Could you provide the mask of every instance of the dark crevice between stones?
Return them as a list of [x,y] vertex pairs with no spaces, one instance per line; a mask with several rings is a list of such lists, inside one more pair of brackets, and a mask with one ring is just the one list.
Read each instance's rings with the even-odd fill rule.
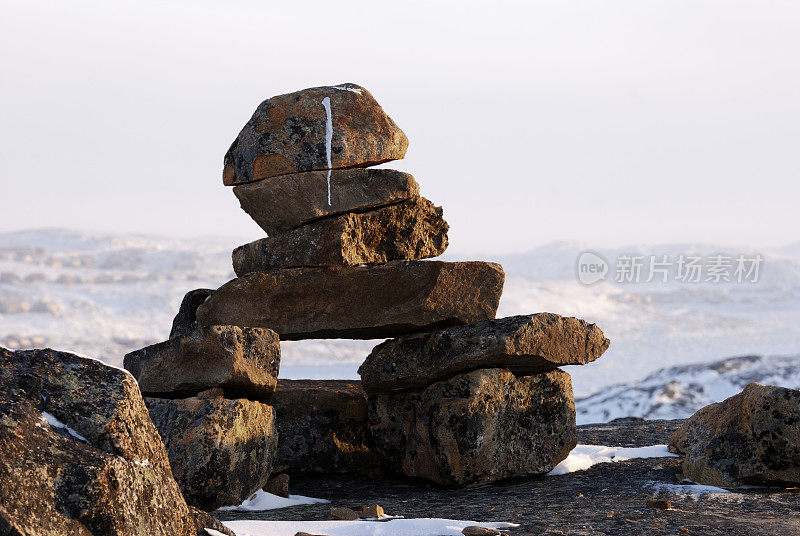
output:
[[198,397],[201,393],[205,393],[212,390],[212,389],[200,390],[195,389],[191,390],[179,390],[168,392],[142,392],[143,397],[166,399],[173,400],[191,398],[195,397],[212,399],[215,398],[222,398],[231,400],[244,399],[269,405],[273,396],[266,396],[261,392],[252,390],[233,387],[218,387],[213,390],[218,392]]

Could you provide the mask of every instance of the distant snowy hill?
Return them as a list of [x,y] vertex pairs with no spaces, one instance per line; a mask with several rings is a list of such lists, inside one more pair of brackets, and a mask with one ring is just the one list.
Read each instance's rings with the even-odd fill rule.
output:
[[[714,362],[727,356],[744,355],[787,356],[800,355],[800,243],[767,252],[696,244],[637,247],[594,251],[611,264],[621,255],[668,255],[761,254],[764,258],[758,283],[663,282],[615,283],[612,269],[606,280],[590,285],[581,284],[576,277],[576,262],[585,245],[570,243],[552,243],[523,254],[496,256],[444,256],[449,260],[476,258],[503,263],[508,277],[497,316],[548,311],[595,321],[613,342],[604,357],[589,366],[569,368],[578,398],[595,394],[605,401],[585,416],[598,419],[648,414],[664,416],[645,402],[636,387],[666,384],[671,374],[682,374],[681,385],[693,385],[686,375],[708,374],[685,365]],[[230,250],[248,240],[241,237],[208,237],[177,239],[149,236],[84,233],[54,228],[0,234],[0,345],[12,348],[51,347],[91,355],[118,366],[125,352],[165,339],[183,293],[194,288],[215,288],[232,277]],[[283,343],[282,377],[339,378],[357,377],[355,370],[377,341],[320,340]],[[628,404],[608,405],[624,394],[632,401]],[[613,387],[619,395],[609,395],[611,387],[622,382],[635,387]],[[688,399],[673,408],[688,407],[693,403]],[[582,408],[597,400],[593,397],[582,401]]]
[[800,388],[800,355],[788,357],[740,356],[705,364],[684,365],[659,370],[640,381],[608,387],[591,396],[576,400],[577,418],[578,424],[604,422],[622,417],[640,417],[648,419],[669,419],[690,417],[698,408],[723,400],[738,393],[751,382],[795,388]]

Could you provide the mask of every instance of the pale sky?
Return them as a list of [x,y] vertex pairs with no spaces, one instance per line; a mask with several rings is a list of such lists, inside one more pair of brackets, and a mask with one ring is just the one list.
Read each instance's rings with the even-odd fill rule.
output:
[[413,173],[426,197],[443,206],[450,225],[451,252],[518,252],[555,240],[575,240],[596,248],[637,243],[699,242],[769,248],[800,240],[798,205],[800,198],[800,4],[793,1],[652,1],[454,2],[78,1],[0,1],[0,107],[0,231],[52,226],[95,231],[152,233],[180,236],[219,234],[255,239],[263,235],[221,181],[223,154],[259,103],[271,96],[313,86],[355,82],[368,88],[411,140],[407,158],[385,166]]

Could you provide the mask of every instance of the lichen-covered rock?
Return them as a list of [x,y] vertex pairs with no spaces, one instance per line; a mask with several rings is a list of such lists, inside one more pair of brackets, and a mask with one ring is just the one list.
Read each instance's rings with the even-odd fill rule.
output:
[[360,338],[369,339],[394,336],[427,329],[478,321],[494,317],[502,290],[504,274],[500,265],[483,262],[396,261],[383,265],[343,267],[297,268],[251,273],[228,282],[212,294],[198,309],[197,318],[201,325],[231,325],[267,327],[277,332],[282,340],[321,338]]
[[230,534],[222,525],[208,515],[187,506],[171,473],[167,454],[145,406],[135,380],[125,372],[93,360],[47,349],[13,352],[0,348],[0,510],[0,533],[19,535],[140,535],[203,535],[206,527]]
[[370,433],[365,395],[358,381],[350,380],[281,380],[278,385],[272,402],[275,408],[279,441],[274,469],[294,474],[311,473],[358,473],[373,474],[380,471],[380,459],[375,451]]
[[726,487],[765,484],[800,484],[800,390],[751,383],[740,393],[724,401],[706,406],[689,418],[673,435],[670,442],[670,450],[684,455],[683,472],[686,477],[701,484]]
[[166,448],[174,476],[181,488],[187,503],[205,510],[211,510],[224,506],[238,505],[267,483],[272,470],[277,441],[274,411],[272,407],[262,403],[243,399],[208,398],[162,399],[146,397],[145,401]]
[[270,235],[278,234],[322,218],[355,211],[365,211],[400,202],[419,196],[419,186],[410,174],[388,169],[355,168],[330,171],[330,204],[328,197],[327,171],[315,171],[279,176],[233,187],[233,191],[239,200],[242,209],[248,214]]
[[559,370],[528,376],[518,377],[506,369],[484,369],[458,375],[420,391],[367,395],[372,434],[378,451],[385,460],[386,466],[407,476],[423,478],[441,485],[457,487],[481,484],[508,478],[549,473],[576,445],[575,407],[569,374]]
[[365,88],[348,83],[335,86],[316,87],[270,98],[261,103],[235,140],[225,156],[223,178],[224,185],[241,184],[274,176],[307,171],[364,167],[404,157],[408,146],[408,139]]
[[349,213],[336,217],[323,219],[277,235],[255,241],[237,248],[232,252],[234,272],[240,276],[250,272],[265,271],[293,267],[338,266],[353,266],[384,263],[394,260],[417,260],[441,255],[447,247],[449,226],[442,217],[442,209],[424,198],[415,198],[401,203],[362,213]]
[[573,317],[564,317],[550,313],[534,314],[487,320],[425,333],[408,335],[387,341],[375,347],[359,369],[365,391],[369,393],[387,392],[421,388],[459,373],[482,368],[505,367],[518,374],[530,374],[552,370],[562,365],[581,365],[596,361],[609,346],[609,342],[597,326]]
[[280,365],[280,344],[278,336],[274,331],[262,328],[241,328],[237,326],[211,326],[195,329],[188,334],[129,353],[124,358],[124,367],[132,373],[139,383],[141,391],[147,395],[177,397],[188,397],[212,388],[221,388],[229,398],[246,397],[268,402],[274,391]]
[[174,319],[169,337],[170,339],[191,334],[197,328],[196,310],[205,300],[209,296],[213,293],[213,289],[195,289],[186,293],[181,303],[179,310]]

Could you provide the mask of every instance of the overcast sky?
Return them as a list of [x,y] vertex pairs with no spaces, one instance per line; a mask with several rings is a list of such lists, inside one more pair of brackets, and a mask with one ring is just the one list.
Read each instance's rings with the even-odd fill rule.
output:
[[262,99],[307,87],[353,81],[368,88],[411,140],[407,158],[387,166],[413,173],[426,197],[444,206],[453,252],[495,253],[525,250],[553,240],[577,240],[591,247],[690,241],[765,248],[800,241],[800,4],[796,2],[668,1],[438,2],[245,2],[57,1],[2,1],[0,103],[0,231],[50,226],[102,231],[178,235],[221,234],[253,239],[263,236],[221,181],[222,156]]

